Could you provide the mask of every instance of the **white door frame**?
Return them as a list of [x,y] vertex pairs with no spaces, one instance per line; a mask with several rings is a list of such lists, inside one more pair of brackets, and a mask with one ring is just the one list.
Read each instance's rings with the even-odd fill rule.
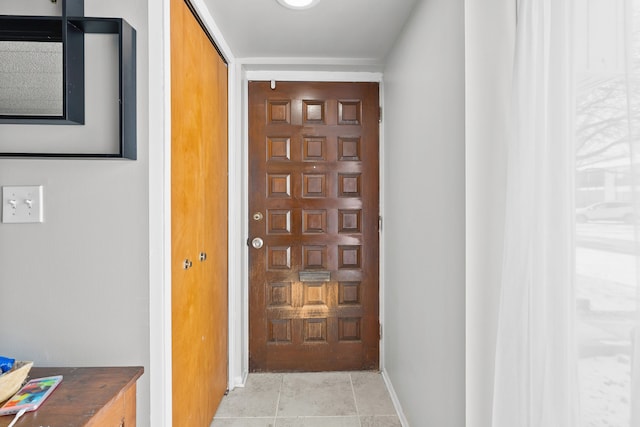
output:
[[[241,124],[241,157],[242,163],[240,192],[230,193],[236,196],[228,202],[239,207],[241,214],[238,218],[240,222],[236,229],[241,231],[239,242],[241,251],[235,254],[241,261],[240,266],[241,289],[239,289],[235,303],[230,302],[230,319],[233,315],[236,324],[234,332],[241,331],[241,335],[233,337],[234,341],[240,338],[241,342],[235,342],[238,352],[234,367],[242,369],[231,373],[236,382],[230,387],[243,386],[248,374],[249,359],[249,317],[248,245],[244,244],[250,236],[248,234],[248,206],[249,190],[247,165],[248,161],[248,81],[277,81],[324,82],[376,82],[380,84],[380,98],[378,102],[383,103],[383,90],[382,73],[367,71],[318,71],[313,69],[323,65],[319,61],[293,64],[290,58],[272,58],[267,62],[263,59],[238,59],[239,76],[235,81],[241,86],[236,90],[241,96],[241,110],[238,114],[242,117]],[[380,255],[380,303],[379,320],[382,325],[384,316],[383,299],[383,251]],[[380,156],[380,215],[383,215],[384,204],[383,195],[383,160]],[[382,370],[384,358],[384,347],[380,341],[380,366]],[[334,64],[336,68],[355,66],[347,60],[339,64]],[[383,151],[383,129],[381,124],[379,140],[381,155]],[[302,68],[296,71],[288,71],[273,68]],[[383,243],[383,233],[380,237],[380,248]]]

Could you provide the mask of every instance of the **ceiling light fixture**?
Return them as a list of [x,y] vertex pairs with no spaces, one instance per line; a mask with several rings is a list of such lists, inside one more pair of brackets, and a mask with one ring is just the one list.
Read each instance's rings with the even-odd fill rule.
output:
[[301,10],[310,8],[316,5],[320,0],[277,0],[279,4],[287,8],[297,10]]

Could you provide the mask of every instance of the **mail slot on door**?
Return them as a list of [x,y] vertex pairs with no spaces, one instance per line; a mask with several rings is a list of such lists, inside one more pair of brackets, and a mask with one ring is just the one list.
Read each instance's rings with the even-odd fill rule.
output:
[[299,271],[299,280],[302,282],[328,282],[331,280],[330,275],[331,275],[330,271],[314,270],[309,270],[305,271]]

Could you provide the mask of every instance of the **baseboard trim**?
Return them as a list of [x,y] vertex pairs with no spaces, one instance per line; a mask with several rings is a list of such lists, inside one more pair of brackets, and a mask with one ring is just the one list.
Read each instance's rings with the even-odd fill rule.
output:
[[405,416],[401,405],[392,383],[385,369],[383,369],[381,373],[397,413],[402,426],[403,427],[410,427],[408,421]]
[[244,372],[242,376],[237,376],[233,378],[233,387],[231,390],[235,389],[236,387],[240,388],[244,388],[245,387],[248,376],[248,372]]

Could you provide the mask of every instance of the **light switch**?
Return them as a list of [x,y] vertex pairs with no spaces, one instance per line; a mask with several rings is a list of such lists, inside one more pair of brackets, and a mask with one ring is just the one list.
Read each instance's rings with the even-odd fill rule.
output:
[[6,186],[2,187],[2,223],[34,223],[43,222],[43,185],[38,186]]

